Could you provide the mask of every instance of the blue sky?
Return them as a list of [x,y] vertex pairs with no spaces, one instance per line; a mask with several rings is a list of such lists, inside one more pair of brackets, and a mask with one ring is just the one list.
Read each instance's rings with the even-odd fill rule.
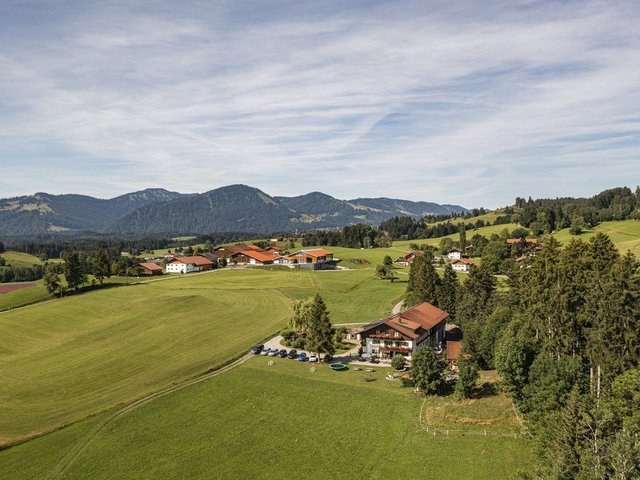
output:
[[317,190],[339,197],[381,196],[491,207],[510,204],[516,196],[586,196],[609,187],[640,184],[640,3],[633,1],[476,1],[302,1],[119,1],[9,0],[0,4],[0,198],[37,192],[78,193],[107,197],[148,187],[162,187],[183,192],[201,192],[233,183],[247,183],[274,195],[295,195]]

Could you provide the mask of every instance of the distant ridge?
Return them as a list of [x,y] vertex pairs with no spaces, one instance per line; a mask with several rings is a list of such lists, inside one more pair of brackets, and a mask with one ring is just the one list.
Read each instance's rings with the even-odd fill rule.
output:
[[418,218],[428,214],[464,213],[468,210],[461,206],[383,198],[366,198],[350,200],[340,200],[318,191],[295,197],[270,196],[257,188],[244,185],[230,185],[199,194],[183,194],[159,188],[153,188],[130,193],[106,200],[78,194],[54,195],[42,192],[26,196],[0,199],[0,237],[37,235],[64,232],[94,232],[135,236],[190,233],[237,232],[268,233],[282,231],[301,231],[322,228],[341,228],[349,224],[362,223],[374,225],[394,216],[410,216]]

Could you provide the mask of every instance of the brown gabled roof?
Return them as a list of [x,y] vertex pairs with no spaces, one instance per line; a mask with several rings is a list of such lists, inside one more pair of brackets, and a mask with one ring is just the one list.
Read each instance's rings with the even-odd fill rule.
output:
[[427,302],[424,302],[399,314],[400,317],[420,324],[423,328],[428,329],[432,328],[448,317],[449,314]]
[[264,249],[267,251],[283,252],[285,249],[281,247],[277,246],[269,246]]
[[323,249],[317,248],[319,249],[304,249],[294,253],[293,255],[300,254],[300,253],[308,255],[315,257],[317,257],[329,255],[333,255],[333,252]]
[[363,327],[363,332],[370,330],[383,324],[385,324],[402,334],[412,339],[420,337],[423,333],[439,324],[447,318],[449,314],[441,310],[428,302],[424,302],[403,312],[371,323]]
[[462,259],[457,259],[451,262],[451,264],[456,264],[460,263],[467,264],[472,266],[476,266],[476,263],[469,259],[465,258],[460,258]]
[[180,256],[182,257],[177,257],[168,262],[169,263],[177,262],[187,264],[193,264],[199,266],[213,265],[211,261],[204,257],[200,256]]
[[229,253],[229,254],[233,254],[245,251],[247,249],[243,246],[232,246],[229,245],[225,246],[217,247],[214,251],[214,252],[218,251],[223,250]]
[[261,252],[248,250],[241,253],[246,256],[254,259],[261,262],[272,261],[279,256],[274,252]]
[[507,244],[517,244],[522,243],[533,244],[537,244],[537,239],[535,238],[509,238],[511,239],[507,239]]
[[140,266],[148,270],[153,271],[163,271],[162,267],[155,263],[151,262],[144,262],[137,264]]
[[237,246],[244,246],[246,251],[247,250],[257,251],[259,252],[264,251],[264,249],[254,244],[250,243],[246,244],[241,244]]

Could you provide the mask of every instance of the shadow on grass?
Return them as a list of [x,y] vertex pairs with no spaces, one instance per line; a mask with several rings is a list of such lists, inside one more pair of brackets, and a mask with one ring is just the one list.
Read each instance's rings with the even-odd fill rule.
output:
[[481,386],[476,388],[472,394],[472,398],[478,399],[482,398],[486,398],[495,396],[499,393],[495,383],[485,382]]

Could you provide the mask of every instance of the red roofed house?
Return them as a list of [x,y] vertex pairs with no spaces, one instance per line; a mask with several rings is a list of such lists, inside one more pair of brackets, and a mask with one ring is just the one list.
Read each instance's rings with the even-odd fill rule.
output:
[[429,303],[424,302],[401,313],[373,322],[363,327],[358,336],[363,343],[364,353],[383,359],[390,359],[398,353],[410,359],[422,345],[439,348],[445,337],[445,325],[448,314]]
[[199,256],[185,256],[181,257],[176,257],[166,263],[166,273],[187,273],[207,270],[211,270],[213,267],[213,262],[205,257]]
[[150,262],[144,262],[137,265],[140,267],[140,274],[145,275],[162,275],[163,271],[162,267],[156,263]]
[[328,263],[333,261],[333,252],[320,248],[315,249],[304,249],[278,258],[275,263],[287,265],[298,268],[321,269],[326,267]]
[[423,252],[416,251],[412,251],[403,256],[395,260],[395,263],[406,266],[410,266],[412,264],[416,257],[423,256],[425,256]]
[[453,270],[463,272],[467,272],[471,270],[471,268],[476,266],[476,264],[471,260],[464,258],[459,258],[461,259],[453,260],[451,263]]
[[237,253],[248,251],[265,251],[256,245],[252,244],[238,244],[236,245],[229,245],[218,247],[212,252],[218,257],[226,259]]
[[230,260],[234,263],[238,264],[261,265],[265,265],[274,263],[274,260],[279,257],[279,254],[275,252],[261,251],[246,250],[246,251],[236,253],[230,256]]

